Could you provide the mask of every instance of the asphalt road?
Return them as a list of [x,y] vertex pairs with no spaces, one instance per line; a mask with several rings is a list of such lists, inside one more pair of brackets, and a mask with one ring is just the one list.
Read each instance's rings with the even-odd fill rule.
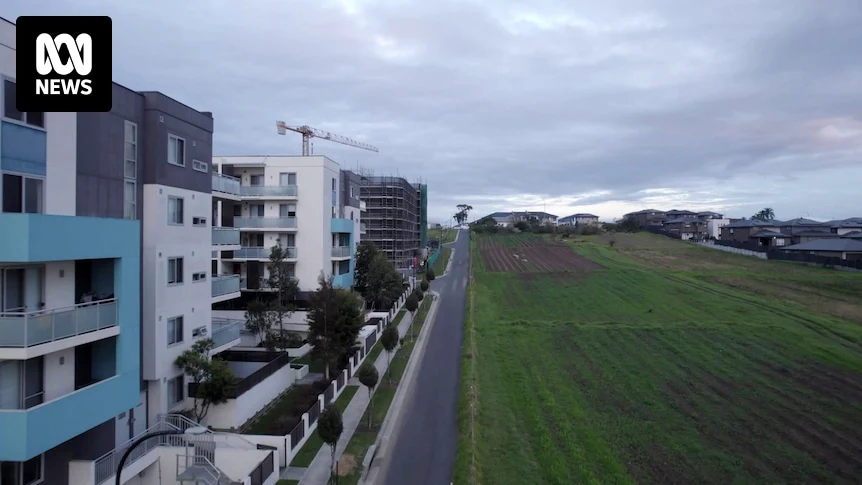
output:
[[462,230],[455,244],[454,258],[448,274],[432,282],[431,288],[440,294],[440,305],[437,310],[436,320],[427,339],[427,345],[415,378],[405,399],[399,426],[393,432],[388,454],[380,474],[384,485],[450,485],[454,466],[457,440],[457,411],[462,341],[466,301],[466,287],[469,275],[469,230]]

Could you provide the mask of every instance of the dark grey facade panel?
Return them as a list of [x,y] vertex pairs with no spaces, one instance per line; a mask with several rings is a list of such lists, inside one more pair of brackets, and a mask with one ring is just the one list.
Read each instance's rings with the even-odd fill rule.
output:
[[[212,160],[212,139],[213,119],[159,93],[145,92],[145,127],[143,140],[145,159],[143,179],[144,183],[170,186],[205,193],[211,192],[212,182],[210,169],[205,173],[193,169],[193,161],[198,160],[205,163],[208,168]],[[170,134],[183,139],[185,146],[185,167],[168,163],[168,141]]]
[[77,460],[91,461],[100,457],[113,449],[115,445],[115,420],[111,419],[47,451],[44,456],[44,485],[65,485],[70,484],[68,474],[70,461]]
[[[343,201],[343,205],[352,207],[359,208],[360,204],[361,177],[357,174],[350,171],[341,171],[341,185],[342,189],[341,200]],[[354,197],[350,197],[351,189],[350,191],[352,185]]]
[[[77,113],[77,163],[76,214],[82,216],[122,218],[124,199],[124,164],[125,120],[138,124],[139,136],[142,130],[143,110],[143,97],[137,93],[115,83],[112,90],[113,98],[112,111],[107,113]],[[142,216],[142,183],[137,184],[137,216],[139,220]],[[141,181],[143,161],[143,151],[139,141],[137,172],[137,181]]]

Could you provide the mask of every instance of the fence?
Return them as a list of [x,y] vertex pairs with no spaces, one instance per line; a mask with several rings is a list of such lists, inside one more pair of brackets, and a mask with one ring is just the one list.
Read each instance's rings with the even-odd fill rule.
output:
[[[268,362],[262,367],[243,379],[237,381],[234,386],[228,389],[226,394],[229,399],[235,399],[243,394],[247,392],[267,378],[290,363],[291,358],[288,353],[261,351],[235,351],[231,350],[219,354],[219,357],[229,361],[254,362]],[[196,397],[197,383],[192,382],[187,384],[189,397]]]
[[426,268],[433,268],[440,254],[441,250],[439,247],[433,251],[429,256],[427,259],[427,263]]
[[748,256],[757,257],[763,259],[767,258],[766,252],[752,250],[717,244],[715,244],[712,242],[699,242],[698,244],[704,247],[712,249],[719,250],[726,252]]
[[862,260],[846,260],[835,257],[830,257],[799,252],[789,252],[777,250],[767,252],[768,259],[812,264],[827,267],[847,268],[857,270],[862,270]]
[[[360,345],[358,349],[348,361],[348,366],[333,380],[324,392],[318,396],[318,400],[302,417],[300,421],[289,434],[285,436],[285,458],[284,463],[289,464],[301,447],[316,428],[316,424],[323,407],[337,399],[348,383],[348,379],[356,372],[367,356],[371,348],[376,342],[384,327],[382,318],[377,320],[376,331],[371,334],[374,339],[367,339],[364,345]],[[400,310],[413,288],[411,287],[400,297],[389,313],[391,322],[393,317]],[[371,340],[371,346],[367,344]]]
[[762,253],[768,252],[770,248],[766,246],[762,246],[758,244],[754,243],[733,241],[734,240],[715,240],[713,241],[716,245],[720,246],[733,248]]

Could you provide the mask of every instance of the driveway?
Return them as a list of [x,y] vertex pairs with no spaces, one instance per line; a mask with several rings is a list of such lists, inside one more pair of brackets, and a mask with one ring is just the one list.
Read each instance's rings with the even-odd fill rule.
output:
[[427,339],[427,346],[420,362],[417,374],[405,399],[399,427],[393,432],[389,455],[382,465],[380,475],[384,485],[449,485],[452,478],[457,440],[457,411],[462,342],[466,300],[466,287],[469,275],[469,230],[461,230],[456,242],[447,244],[455,250],[450,272],[432,282],[431,288],[440,294],[440,301],[435,322]]

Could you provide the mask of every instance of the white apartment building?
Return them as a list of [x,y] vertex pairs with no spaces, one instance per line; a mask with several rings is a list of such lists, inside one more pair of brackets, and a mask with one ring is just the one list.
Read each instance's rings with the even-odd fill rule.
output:
[[242,156],[237,157],[214,157],[212,166],[221,174],[214,177],[214,194],[220,191],[229,192],[214,202],[213,212],[220,226],[238,228],[241,233],[241,247],[234,251],[221,250],[214,259],[212,268],[220,273],[240,275],[242,290],[246,292],[267,291],[267,265],[272,247],[279,242],[288,252],[287,264],[292,270],[302,292],[311,292],[317,288],[319,275],[332,276],[338,287],[352,287],[355,249],[359,241],[361,212],[359,198],[359,177],[351,172],[342,171],[339,164],[323,156]]

